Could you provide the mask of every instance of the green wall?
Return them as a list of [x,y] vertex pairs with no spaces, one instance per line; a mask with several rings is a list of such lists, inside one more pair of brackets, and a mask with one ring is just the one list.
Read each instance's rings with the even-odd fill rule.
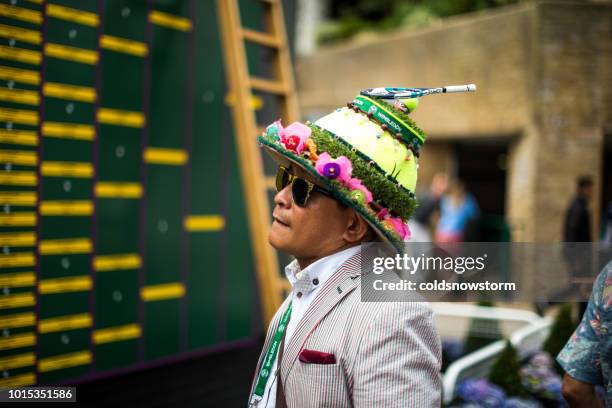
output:
[[[52,0],[46,6],[37,1],[0,1],[0,311],[0,386],[69,381],[187,355],[260,335],[261,327],[255,276],[230,111],[225,103],[226,81],[214,0],[161,0],[152,2],[132,0]],[[262,25],[256,2],[242,2],[241,11],[252,24]],[[196,230],[184,226],[190,216],[200,217]],[[259,53],[248,51],[251,62],[259,58]],[[149,17],[161,13],[162,19]]]

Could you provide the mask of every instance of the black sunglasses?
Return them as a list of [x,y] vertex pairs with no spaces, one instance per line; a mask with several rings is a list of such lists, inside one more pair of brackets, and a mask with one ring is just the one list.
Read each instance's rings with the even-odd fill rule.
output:
[[332,192],[316,185],[309,181],[294,175],[284,166],[279,166],[276,176],[276,188],[279,193],[282,190],[290,184],[294,203],[299,206],[302,207],[306,206],[307,201],[312,192],[318,192],[322,194],[333,198],[334,197]]

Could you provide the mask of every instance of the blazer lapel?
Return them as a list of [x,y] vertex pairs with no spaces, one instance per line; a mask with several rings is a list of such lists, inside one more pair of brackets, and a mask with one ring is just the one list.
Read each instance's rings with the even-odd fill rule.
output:
[[351,257],[342,265],[338,269],[323,286],[308,308],[300,321],[286,346],[283,356],[281,366],[281,372],[284,381],[288,375],[296,360],[303,345],[314,328],[334,307],[340,300],[354,290],[359,282],[355,278],[361,274],[361,253],[359,252]]

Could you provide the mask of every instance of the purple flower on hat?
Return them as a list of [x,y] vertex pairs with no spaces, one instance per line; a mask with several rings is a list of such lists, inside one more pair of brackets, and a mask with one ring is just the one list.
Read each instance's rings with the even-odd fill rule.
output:
[[307,126],[299,122],[295,122],[283,129],[279,122],[275,122],[279,131],[280,140],[286,149],[296,152],[297,154],[301,154],[304,150],[306,140],[311,136],[311,129]]
[[361,180],[357,178],[351,178],[348,183],[348,186],[350,190],[359,190],[363,192],[365,197],[364,201],[366,204],[371,202],[373,199],[372,194],[367,188],[365,185],[363,185]]
[[333,159],[326,151],[318,156],[315,166],[315,168],[319,174],[330,179],[337,179],[347,186],[347,184],[351,178],[352,170],[352,163],[347,157],[343,156]]

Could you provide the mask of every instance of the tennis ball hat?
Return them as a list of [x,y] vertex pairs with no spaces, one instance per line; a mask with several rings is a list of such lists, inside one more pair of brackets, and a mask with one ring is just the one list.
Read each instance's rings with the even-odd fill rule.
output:
[[270,124],[258,138],[259,144],[279,163],[286,165],[290,162],[300,166],[340,201],[356,210],[373,228],[382,241],[389,243],[401,251],[404,243],[410,239],[410,232],[407,223],[417,205],[415,193],[420,153],[426,138],[424,133],[408,115],[418,107],[418,98],[427,94],[454,92],[468,92],[476,90],[474,84],[440,88],[371,88],[364,90],[344,107],[337,109],[312,123],[295,122],[284,128],[280,120]]

